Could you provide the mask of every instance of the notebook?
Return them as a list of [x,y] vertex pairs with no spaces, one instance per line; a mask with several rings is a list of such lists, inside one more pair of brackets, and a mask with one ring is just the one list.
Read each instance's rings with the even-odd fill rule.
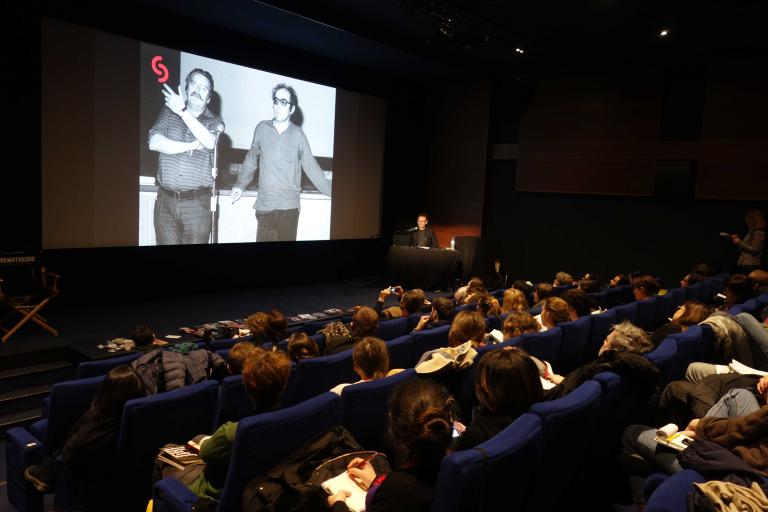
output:
[[342,490],[349,491],[352,495],[346,499],[347,507],[353,512],[365,512],[365,505],[366,493],[349,475],[346,471],[345,471],[335,477],[325,481],[320,486],[332,496]]

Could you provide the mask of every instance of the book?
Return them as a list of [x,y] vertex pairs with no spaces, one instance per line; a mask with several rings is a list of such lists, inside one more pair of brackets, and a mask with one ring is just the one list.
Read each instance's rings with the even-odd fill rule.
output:
[[493,343],[500,343],[504,341],[504,335],[501,331],[497,329],[494,329],[488,334],[494,339]]
[[188,441],[186,447],[193,452],[197,454],[200,454],[200,449],[202,445],[205,441],[211,437],[210,435],[201,434]]
[[203,462],[198,453],[194,452],[186,445],[170,444],[161,448],[157,458],[162,461],[178,469],[183,469],[189,465]]
[[745,375],[749,375],[764,376],[768,375],[768,372],[755,369],[741,363],[734,359],[728,366],[731,370],[740,374]]
[[344,472],[326,481],[322,482],[321,486],[329,495],[333,495],[342,490],[348,491],[350,495],[346,500],[347,507],[353,512],[365,512],[365,507],[366,491],[361,488],[349,475],[345,470]]
[[671,423],[662,427],[657,430],[655,440],[659,443],[679,451],[684,451],[693,440],[692,438],[683,433],[678,431],[677,425]]

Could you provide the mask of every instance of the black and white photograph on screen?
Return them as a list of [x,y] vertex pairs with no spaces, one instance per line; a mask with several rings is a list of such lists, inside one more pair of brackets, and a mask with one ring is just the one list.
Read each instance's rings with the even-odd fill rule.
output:
[[148,44],[141,44],[141,130],[148,135],[141,147],[139,245],[231,243],[262,241],[330,240],[331,202],[336,94],[334,88]]

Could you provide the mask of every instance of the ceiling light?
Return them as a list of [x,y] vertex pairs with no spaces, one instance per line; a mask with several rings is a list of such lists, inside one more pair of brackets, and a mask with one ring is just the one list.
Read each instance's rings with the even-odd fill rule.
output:
[[524,50],[518,47],[519,48],[515,48],[515,51],[518,53],[523,54],[524,52]]
[[667,29],[662,29],[659,33],[659,37],[666,37],[668,34],[669,33]]

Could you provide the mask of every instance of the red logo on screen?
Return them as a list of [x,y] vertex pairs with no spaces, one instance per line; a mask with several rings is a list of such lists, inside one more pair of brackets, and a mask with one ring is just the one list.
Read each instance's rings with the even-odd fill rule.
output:
[[169,77],[169,73],[167,68],[162,62],[163,57],[158,55],[152,58],[151,63],[152,70],[154,74],[158,75],[158,83],[165,83]]

